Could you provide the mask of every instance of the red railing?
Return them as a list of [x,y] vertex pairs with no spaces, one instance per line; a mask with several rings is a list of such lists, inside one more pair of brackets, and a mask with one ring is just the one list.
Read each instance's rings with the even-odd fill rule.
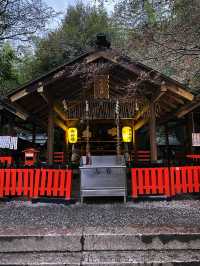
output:
[[182,167],[170,167],[171,190],[171,195],[173,196],[177,194],[186,193],[200,192],[200,167],[198,166],[184,166]]
[[11,156],[0,156],[0,163],[7,164],[7,165],[11,165],[13,160]]
[[170,196],[169,172],[168,168],[135,168],[131,169],[132,173],[132,198],[136,198],[140,195],[163,195]]
[[200,166],[182,166],[180,167],[171,167],[149,168],[135,168],[131,169],[132,173],[132,198],[136,198],[141,195],[141,196],[148,195],[164,195],[168,197],[183,193],[187,193],[200,192]]
[[189,154],[185,156],[187,157],[187,158],[193,161],[199,162],[200,160],[200,154]]
[[65,197],[66,200],[70,200],[71,194],[72,170],[68,169],[0,169],[0,197],[13,196],[25,196],[30,198],[47,197]]

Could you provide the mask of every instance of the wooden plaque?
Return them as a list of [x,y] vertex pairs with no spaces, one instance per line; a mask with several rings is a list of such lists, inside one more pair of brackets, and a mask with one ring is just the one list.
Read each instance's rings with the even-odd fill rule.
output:
[[109,99],[109,75],[97,75],[99,76],[95,76],[94,81],[94,98],[97,99]]

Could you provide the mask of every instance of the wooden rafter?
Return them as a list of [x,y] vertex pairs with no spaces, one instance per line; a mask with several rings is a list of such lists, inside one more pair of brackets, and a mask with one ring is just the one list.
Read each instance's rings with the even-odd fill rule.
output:
[[167,91],[167,88],[162,86],[161,87],[153,96],[151,100],[152,103],[156,103]]
[[171,102],[166,99],[162,98],[161,102],[161,106],[163,102],[164,103],[169,106],[169,107],[173,109],[177,109],[177,105]]
[[146,124],[149,120],[148,118],[144,119],[143,119],[139,121],[134,125],[134,129],[135,131],[138,130]]
[[66,132],[67,130],[67,126],[62,122],[64,121],[62,121],[58,118],[54,116],[54,122],[55,124]]
[[58,103],[54,103],[53,109],[55,113],[56,111],[56,113],[63,121],[67,121],[67,117],[64,111],[61,110],[63,109],[61,109],[59,104]]
[[200,106],[200,99],[198,100],[197,100],[191,103],[189,103],[182,107],[176,114],[177,117],[180,118],[187,114],[188,113],[192,111],[198,107]]
[[181,97],[190,101],[192,101],[194,99],[194,95],[190,93],[190,92],[183,89],[176,85],[167,84],[164,86],[168,89],[167,90]]
[[185,103],[183,99],[179,97],[175,97],[177,96],[175,95],[170,92],[168,92],[167,95],[171,101],[176,102],[182,105],[186,104]]

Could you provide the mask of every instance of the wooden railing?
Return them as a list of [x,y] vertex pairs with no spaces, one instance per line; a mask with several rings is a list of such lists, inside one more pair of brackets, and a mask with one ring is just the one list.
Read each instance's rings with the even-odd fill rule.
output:
[[179,167],[169,167],[147,168],[131,168],[132,176],[132,197],[137,198],[138,196],[153,195],[164,195],[168,197],[174,196],[179,194],[186,193],[200,192],[200,166],[183,166]]
[[70,200],[71,194],[72,170],[68,169],[0,169],[0,197],[15,196],[24,196],[29,198],[48,197],[63,197],[67,200]]

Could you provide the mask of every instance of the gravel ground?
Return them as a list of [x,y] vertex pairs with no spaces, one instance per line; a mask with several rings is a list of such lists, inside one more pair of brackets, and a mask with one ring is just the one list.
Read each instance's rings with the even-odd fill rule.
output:
[[35,203],[19,201],[4,202],[0,202],[0,231],[17,228],[28,228],[32,229],[45,228],[53,229],[57,228],[61,229],[88,226],[118,227],[131,226],[139,226],[143,227],[152,226],[152,227],[159,226],[177,227],[192,228],[200,228],[200,200],[180,200],[178,201],[158,201],[129,202],[125,204],[121,203],[97,204],[81,204],[79,203],[68,205],[52,203]]

